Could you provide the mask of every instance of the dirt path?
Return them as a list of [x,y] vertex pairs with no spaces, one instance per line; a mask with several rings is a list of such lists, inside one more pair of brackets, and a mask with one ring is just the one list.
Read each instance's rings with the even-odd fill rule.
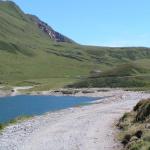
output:
[[23,86],[21,87],[13,87],[13,94],[12,92],[11,96],[15,96],[21,93],[20,90],[26,90],[32,88],[34,86]]
[[[150,97],[150,95],[141,93],[133,92],[115,91],[108,94],[113,97],[105,98],[103,104],[102,102],[95,104],[82,107],[71,108],[61,111],[46,114],[46,115],[36,117],[28,121],[15,125],[6,128],[2,135],[0,135],[0,150],[120,150],[120,145],[117,141],[115,137],[117,130],[114,125],[117,120],[121,117],[124,112],[130,111],[135,104],[142,98]],[[107,94],[102,92],[96,95],[99,96],[103,96]]]

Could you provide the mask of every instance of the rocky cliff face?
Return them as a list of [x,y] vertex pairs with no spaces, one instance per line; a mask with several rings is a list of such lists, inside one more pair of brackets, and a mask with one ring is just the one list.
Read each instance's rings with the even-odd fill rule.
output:
[[48,24],[42,21],[37,17],[32,15],[28,15],[31,20],[35,22],[33,23],[36,23],[40,30],[41,30],[46,34],[52,39],[56,41],[57,42],[64,42],[73,43],[73,41],[65,36],[61,34],[58,32],[57,32],[51,28]]

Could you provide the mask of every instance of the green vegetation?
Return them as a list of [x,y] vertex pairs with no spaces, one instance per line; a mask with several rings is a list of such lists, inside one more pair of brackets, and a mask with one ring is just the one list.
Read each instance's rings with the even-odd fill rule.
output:
[[118,65],[117,67],[110,70],[106,71],[101,74],[101,76],[106,77],[104,76],[109,77],[107,76],[114,77],[118,77],[116,76],[122,77],[126,76],[139,75],[143,73],[148,73],[148,70],[144,68],[140,67],[136,64],[132,63],[125,63],[127,64]]
[[128,64],[123,64],[116,67],[102,72],[98,75],[95,76],[93,75],[76,83],[69,85],[69,87],[81,87],[79,88],[86,87],[126,87],[124,88],[131,87],[145,87],[149,88],[150,86],[150,79],[149,70],[142,67],[140,67],[135,64],[131,63],[126,63]]
[[[114,82],[121,82],[121,85],[117,84],[115,86],[120,86],[126,84],[120,76],[126,75],[137,74],[137,71],[139,75],[133,79],[133,77],[127,77],[130,86],[132,84],[138,86],[147,86],[147,79],[149,79],[149,75],[147,71],[149,69],[150,59],[150,49],[142,47],[116,48],[103,47],[85,46],[74,43],[61,42],[57,42],[51,39],[48,35],[41,31],[37,25],[33,20],[33,17],[22,12],[20,8],[14,3],[9,1],[0,1],[0,68],[0,84],[8,86],[25,85],[36,85],[35,90],[45,90],[50,88],[54,88],[66,86],[66,85],[83,78],[87,77],[91,71],[97,69],[103,71],[105,71],[119,64],[130,63],[137,64],[138,68],[142,67],[142,71],[135,68],[130,72],[126,73],[127,72],[122,73],[118,71],[120,77],[109,77],[98,79],[99,86],[110,86],[114,87],[114,83],[112,85],[109,83]],[[92,81],[87,81],[92,83],[94,79],[87,79]],[[91,87],[96,85],[90,84]],[[145,81],[141,81],[142,77]],[[87,83],[86,84],[83,86],[87,86]],[[129,85],[127,84],[125,87]]]
[[[78,79],[68,78],[50,78],[50,79],[34,80],[36,82],[32,83],[30,83],[36,85],[32,88],[28,90],[25,90],[25,92],[38,91],[43,91],[47,90],[46,91],[50,89],[57,89],[72,83],[76,81]],[[22,81],[21,83],[17,84],[19,85],[23,85]],[[29,85],[28,82],[27,85]]]
[[123,145],[124,143],[124,149],[127,150],[149,150],[150,148],[150,99],[140,101],[134,108],[133,111],[129,113],[125,113],[123,117],[120,120],[118,124],[118,125],[121,130],[121,134],[120,132],[119,138],[122,142]]
[[17,117],[14,119],[7,121],[9,122],[4,123],[0,123],[0,131],[4,129],[6,127],[13,124],[19,123],[26,120],[31,118],[33,116],[20,116],[18,117]]

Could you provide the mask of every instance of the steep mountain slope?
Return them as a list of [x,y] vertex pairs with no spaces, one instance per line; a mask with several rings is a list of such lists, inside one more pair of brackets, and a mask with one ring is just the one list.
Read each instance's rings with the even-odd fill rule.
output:
[[50,46],[56,40],[61,42],[61,38],[62,40],[63,41],[72,42],[72,41],[60,34],[56,32],[52,29],[49,27],[50,28],[49,30],[58,34],[53,34],[54,37],[51,38],[47,33],[40,30],[39,29],[39,23],[37,22],[35,23],[29,16],[29,15],[24,14],[15,3],[9,1],[5,2],[1,1],[0,4],[0,49],[14,53],[18,52],[18,51],[24,54],[28,55],[32,55],[34,50],[35,49],[39,47]]
[[6,84],[6,83],[11,84],[44,84],[44,86],[49,87],[49,84],[55,86],[62,86],[67,83],[71,81],[72,82],[80,77],[84,77],[88,76],[89,72],[94,69],[105,70],[122,63],[133,62],[139,65],[144,67],[145,69],[149,69],[150,57],[150,49],[142,47],[132,48],[120,48],[98,47],[86,46],[80,45],[76,43],[72,40],[55,31],[48,25],[42,21],[37,17],[32,15],[26,14],[14,3],[10,1],[0,1],[0,82]]

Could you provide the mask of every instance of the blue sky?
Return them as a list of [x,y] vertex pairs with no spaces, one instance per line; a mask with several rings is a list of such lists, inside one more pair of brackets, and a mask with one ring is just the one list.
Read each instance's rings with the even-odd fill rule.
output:
[[56,30],[65,35],[71,38],[77,42],[81,44],[91,45],[108,46],[145,46],[150,47],[150,0],[14,0],[26,13],[30,13],[36,15],[51,26]]

